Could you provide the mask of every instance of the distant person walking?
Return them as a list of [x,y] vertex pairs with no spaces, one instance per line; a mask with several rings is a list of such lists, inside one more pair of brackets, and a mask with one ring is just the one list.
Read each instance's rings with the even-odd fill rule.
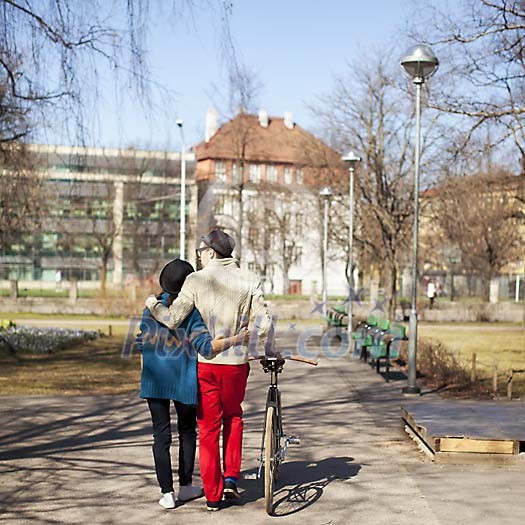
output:
[[[235,242],[231,236],[219,230],[214,230],[202,238],[197,254],[204,268],[188,276],[178,296],[169,307],[156,301],[151,296],[146,302],[155,318],[172,329],[181,325],[182,321],[194,307],[198,308],[212,335],[222,334],[228,336],[248,327],[250,316],[255,317],[254,334],[265,338],[271,326],[271,319],[267,311],[259,279],[253,273],[239,268],[238,263],[232,256]],[[237,486],[241,467],[243,424],[241,403],[244,399],[249,369],[247,348],[235,348],[221,353],[211,359],[206,360],[199,355],[198,376],[200,399],[198,411],[200,468],[208,511],[219,510],[221,498],[234,499],[240,498]],[[223,437],[223,472],[221,468],[220,440],[221,428]]]
[[62,275],[61,270],[57,270],[55,275],[56,291],[61,291],[62,287]]
[[430,279],[427,285],[427,296],[429,300],[429,309],[433,309],[436,296],[437,296],[437,290],[436,285],[434,281],[434,279]]
[[[205,359],[211,359],[217,353],[232,345],[247,341],[248,331],[241,332],[238,336],[213,341],[197,309],[192,308],[176,331],[171,331],[156,321],[146,308],[143,313],[137,343],[142,355],[142,370],[140,396],[147,400],[151,415],[153,430],[153,453],[157,478],[161,491],[160,505],[167,509],[174,508],[176,499],[184,501],[202,496],[202,487],[192,485],[196,447],[196,410],[198,401],[197,370],[197,352]],[[163,292],[154,299],[166,307],[175,300],[185,280],[194,270],[188,262],[176,259],[167,264],[161,272],[159,280]],[[170,401],[173,401],[177,415],[177,425],[179,436],[179,463],[178,467],[179,485],[178,495],[174,492],[170,450],[171,441]]]

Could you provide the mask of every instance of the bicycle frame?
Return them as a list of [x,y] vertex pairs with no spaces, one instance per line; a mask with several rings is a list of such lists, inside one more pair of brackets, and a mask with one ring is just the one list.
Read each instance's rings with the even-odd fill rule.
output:
[[258,479],[264,478],[265,503],[267,512],[270,516],[273,511],[273,504],[274,484],[278,477],[280,466],[284,461],[288,445],[301,443],[298,437],[286,436],[283,429],[282,416],[281,396],[278,386],[278,376],[283,370],[285,359],[300,361],[317,366],[317,362],[297,356],[282,356],[278,354],[271,357],[262,356],[258,357],[265,373],[270,373],[270,381],[265,408],[265,421],[261,445],[260,463],[257,475]]
[[[277,473],[280,465],[284,461],[288,445],[291,443],[297,442],[297,438],[288,438],[284,432],[282,418],[281,394],[278,385],[278,375],[282,372],[284,364],[284,359],[274,358],[265,358],[261,363],[265,372],[270,374],[270,385],[268,389],[265,410],[265,414],[270,406],[275,408],[276,438],[275,455],[274,459]],[[261,446],[260,465],[258,471],[258,476],[260,479],[264,463],[264,446],[266,431],[265,427],[262,436]],[[283,445],[281,441],[285,438]]]

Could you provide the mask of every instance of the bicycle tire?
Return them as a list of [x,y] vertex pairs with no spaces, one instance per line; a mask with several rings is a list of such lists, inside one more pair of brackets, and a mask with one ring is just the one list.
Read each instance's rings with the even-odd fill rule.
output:
[[275,408],[273,407],[268,407],[266,414],[265,436],[264,445],[264,483],[265,507],[267,514],[271,515],[273,508],[274,475],[274,469],[275,465],[274,461],[276,450],[275,452],[276,434],[277,430],[275,426],[274,416]]

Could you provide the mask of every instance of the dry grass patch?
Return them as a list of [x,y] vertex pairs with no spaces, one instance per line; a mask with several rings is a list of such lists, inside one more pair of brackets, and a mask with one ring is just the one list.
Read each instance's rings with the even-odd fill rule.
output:
[[[448,363],[453,363],[452,370],[461,367],[469,379],[472,365],[472,354],[476,352],[476,370],[478,381],[468,388],[475,394],[485,393],[489,394],[492,388],[492,379],[494,360],[498,365],[498,395],[505,396],[505,374],[508,369],[525,369],[525,332],[519,324],[501,323],[440,324],[427,324],[421,323],[418,329],[419,333],[429,343],[423,343],[423,350],[427,353],[428,345],[432,346],[431,353],[446,351],[444,355],[449,354],[445,359]],[[518,395],[525,396],[525,373],[515,376],[515,385],[514,392]],[[437,342],[444,348],[440,349],[436,346]],[[428,368],[425,373],[432,373]]]
[[116,394],[138,389],[140,380],[140,359],[137,351],[130,359],[123,359],[121,355],[123,340],[122,336],[104,337],[49,354],[21,353],[11,357],[5,353],[0,354],[0,395],[64,394],[68,395],[89,394]]

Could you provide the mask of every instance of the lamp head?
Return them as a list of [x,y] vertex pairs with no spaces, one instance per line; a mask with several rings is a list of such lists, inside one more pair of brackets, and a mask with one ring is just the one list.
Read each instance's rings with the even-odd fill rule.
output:
[[400,62],[406,72],[412,79],[415,84],[423,84],[437,69],[440,62],[429,46],[420,44],[412,47],[408,50],[406,54],[402,57]]
[[323,187],[319,194],[325,201],[327,201],[332,197],[333,193],[331,188],[329,187]]
[[349,151],[346,156],[342,157],[343,162],[348,163],[352,169],[355,167],[356,163],[360,162],[362,159],[358,156],[352,151]]
[[180,127],[181,129],[183,125],[183,120],[179,118],[179,119],[176,120],[176,125]]

